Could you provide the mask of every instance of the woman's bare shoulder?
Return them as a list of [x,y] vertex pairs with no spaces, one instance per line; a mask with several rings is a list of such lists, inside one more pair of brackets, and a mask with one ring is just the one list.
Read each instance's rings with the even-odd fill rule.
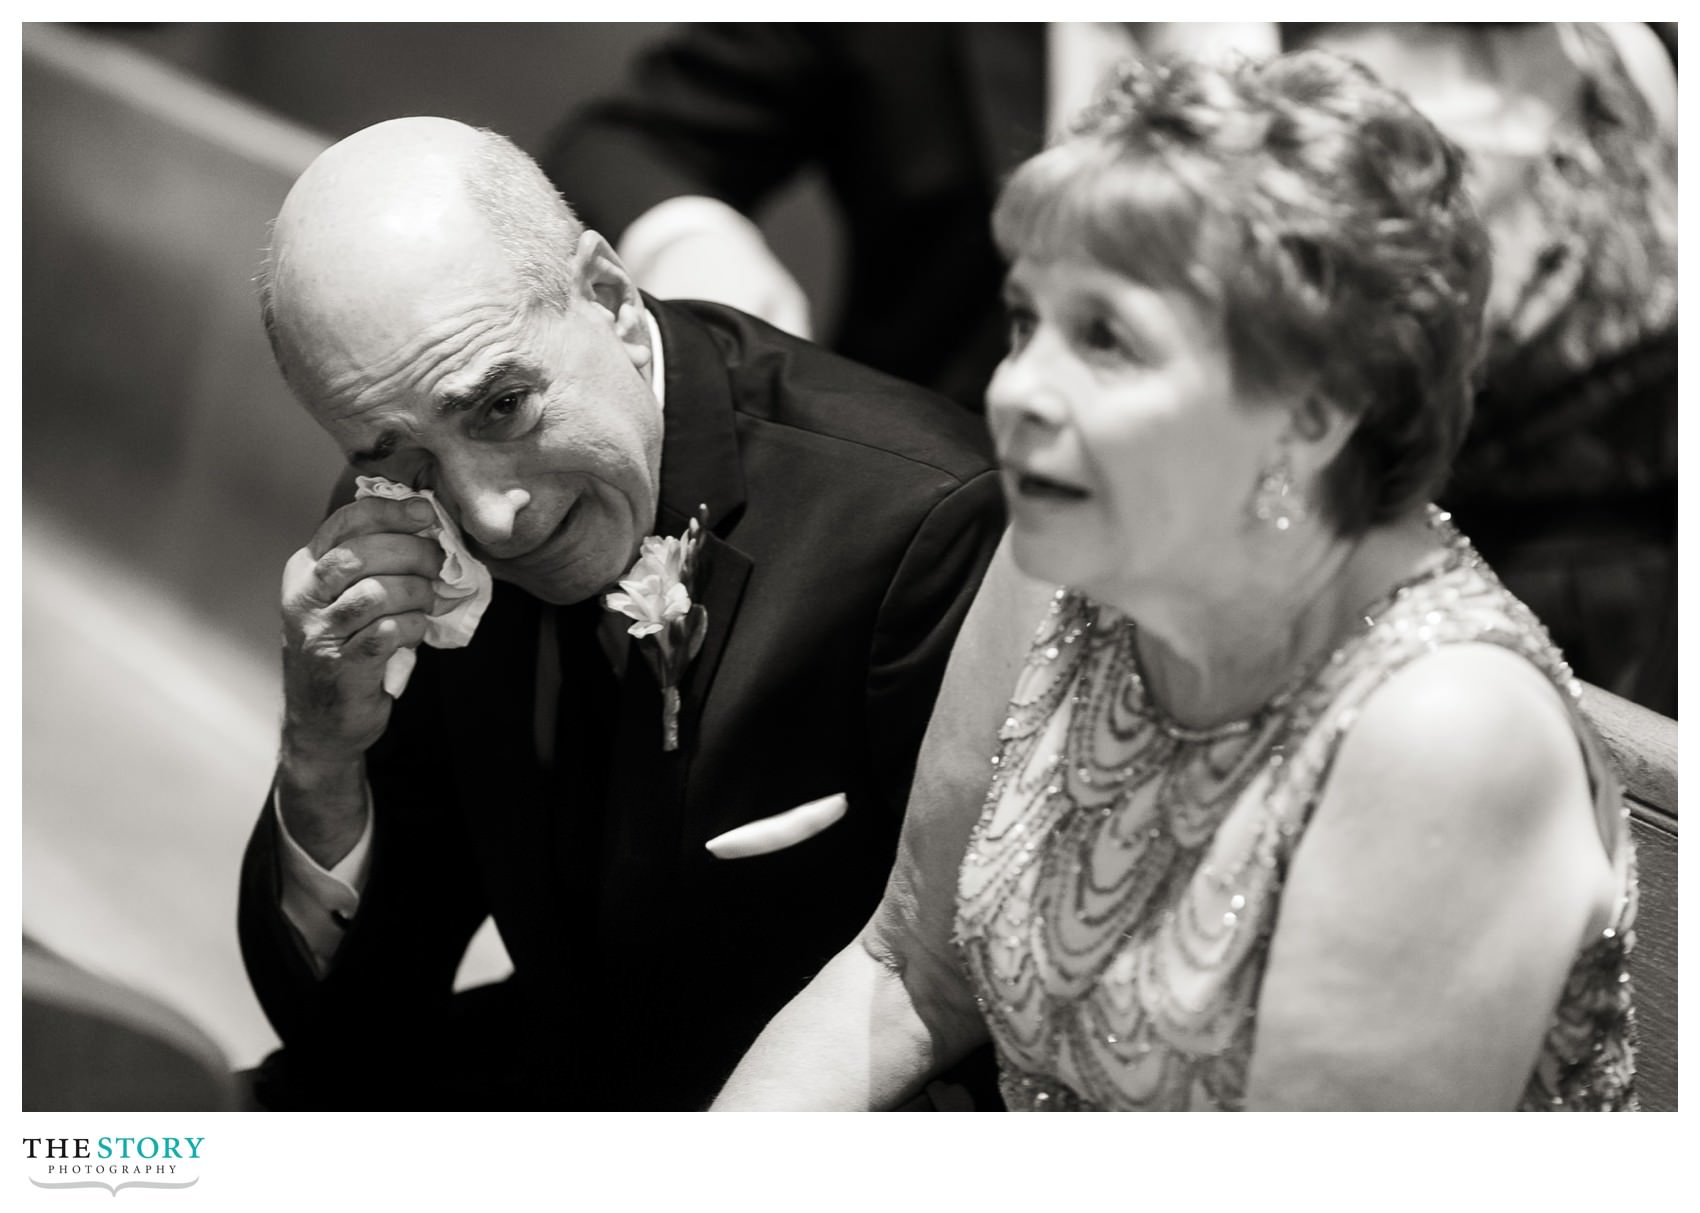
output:
[[1513,825],[1519,815],[1551,808],[1556,792],[1586,793],[1587,775],[1573,720],[1556,686],[1525,657],[1500,645],[1476,643],[1443,647],[1404,666],[1365,699],[1341,745],[1328,795],[1342,813],[1356,813],[1391,795],[1403,800],[1426,797],[1421,815],[1489,810],[1492,820]]
[[1506,1108],[1514,1105],[1579,947],[1610,913],[1616,885],[1595,825],[1590,785],[1567,709],[1546,677],[1516,653],[1484,644],[1442,649],[1413,661],[1369,696],[1336,753],[1330,776],[1289,868],[1259,1008],[1259,1045],[1252,1079],[1258,1102],[1277,1106]]

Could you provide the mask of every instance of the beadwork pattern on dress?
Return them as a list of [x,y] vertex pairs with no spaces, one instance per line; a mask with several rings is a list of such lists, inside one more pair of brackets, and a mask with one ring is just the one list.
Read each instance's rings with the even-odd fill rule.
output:
[[1580,689],[1533,615],[1506,592],[1439,510],[1430,519],[1446,541],[1447,558],[1367,609],[1361,627],[1333,651],[1304,669],[1253,715],[1208,730],[1185,729],[1146,693],[1131,620],[1078,594],[1059,589],[1036,637],[1001,729],[992,784],[960,870],[955,938],[999,1054],[1005,1100],[1014,1110],[1241,1108],[1252,1050],[1258,997],[1288,860],[1323,789],[1333,756],[1367,696],[1406,663],[1442,645],[1488,641],[1518,651],[1546,674],[1569,706],[1595,786],[1596,809],[1623,883],[1613,925],[1578,956],[1521,1105],[1526,1108],[1634,1107],[1632,993],[1625,965],[1633,943],[1634,873],[1621,796],[1603,748],[1575,706]]

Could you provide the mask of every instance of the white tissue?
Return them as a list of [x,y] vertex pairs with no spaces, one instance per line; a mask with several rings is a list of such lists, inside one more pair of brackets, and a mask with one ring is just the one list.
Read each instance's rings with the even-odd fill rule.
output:
[[[425,630],[424,643],[441,649],[467,646],[492,597],[492,580],[487,568],[467,551],[458,527],[431,490],[417,490],[381,477],[360,476],[356,478],[356,499],[374,496],[395,500],[426,499],[433,507],[437,520],[417,530],[419,535],[436,538],[444,552],[444,561],[435,585],[436,601]],[[385,667],[384,688],[393,698],[399,697],[407,684],[417,657],[412,648],[402,648],[393,653]]]

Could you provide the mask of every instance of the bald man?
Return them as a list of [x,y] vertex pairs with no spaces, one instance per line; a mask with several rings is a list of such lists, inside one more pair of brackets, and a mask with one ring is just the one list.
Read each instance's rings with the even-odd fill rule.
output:
[[[657,302],[639,293],[606,239],[580,225],[533,163],[503,138],[445,120],[413,117],[369,127],[327,150],[296,182],[277,218],[261,293],[265,324],[285,380],[358,471],[433,490],[496,580],[492,603],[465,649],[418,648],[418,665],[399,699],[382,686],[389,656],[422,640],[442,559],[424,502],[365,497],[335,508],[283,570],[285,709],[277,773],[243,867],[239,933],[253,986],[285,1045],[257,1074],[257,1098],[271,1107],[514,1107],[684,1109],[703,1107],[766,1021],[871,913],[889,867],[913,762],[951,643],[1002,527],[1001,499],[979,423],[938,397],[838,358],[724,306]],[[691,598],[706,608],[705,636],[679,681],[678,748],[664,747],[662,686],[604,595],[630,570],[646,534],[679,535],[701,505],[707,525]],[[843,819],[769,854],[718,860],[703,845],[721,833],[841,791],[851,806]],[[515,965],[508,981],[454,996],[451,985],[470,936],[491,915]]]

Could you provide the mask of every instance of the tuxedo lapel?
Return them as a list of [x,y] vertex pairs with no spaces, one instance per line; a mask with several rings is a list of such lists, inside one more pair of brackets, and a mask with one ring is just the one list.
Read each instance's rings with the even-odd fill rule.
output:
[[1046,36],[1044,23],[965,23],[961,27],[964,76],[980,128],[980,144],[987,181],[995,191],[1018,164],[1044,147],[1045,72]]
[[[707,697],[725,649],[753,565],[749,556],[710,532],[705,538],[700,554],[695,600],[702,604],[706,612],[706,631],[701,650],[685,671],[681,688],[684,710],[700,709]],[[695,748],[686,746],[687,753]]]
[[727,357],[703,323],[682,308],[644,297],[662,335],[665,365],[664,429],[658,526],[667,534],[678,534],[700,505],[706,505],[711,530],[734,519],[746,500],[746,484],[738,448]]
[[[745,479],[739,452],[726,357],[702,323],[685,311],[648,300],[664,339],[666,371],[666,396],[661,495],[657,524],[661,534],[681,535],[700,508],[706,508],[706,528],[692,596],[707,612],[707,628],[702,648],[686,668],[681,685],[681,728],[693,720],[708,696],[753,566],[750,559],[722,536],[738,519],[745,501]],[[682,734],[681,745],[688,755],[691,738]]]
[[641,829],[653,842],[639,846],[634,835],[626,834],[628,853],[653,847],[664,853],[675,853],[685,835],[682,813],[686,780],[699,738],[703,708],[727,642],[752,565],[745,554],[710,533],[704,540],[693,597],[706,611],[706,635],[696,658],[686,667],[680,685],[679,750],[670,753],[663,749],[663,692],[638,642],[630,641],[618,713],[618,734],[607,800],[615,814],[638,813],[642,819]]
[[666,364],[665,419],[657,532],[680,536],[701,507],[707,519],[691,593],[707,614],[702,647],[685,668],[680,683],[679,750],[663,750],[663,691],[639,641],[629,639],[608,788],[604,858],[620,875],[603,886],[602,920],[616,931],[645,932],[655,913],[669,902],[665,894],[686,836],[683,814],[690,760],[700,735],[701,716],[752,569],[750,558],[714,532],[733,525],[746,499],[725,356],[701,323],[684,311],[649,301],[663,337]]

